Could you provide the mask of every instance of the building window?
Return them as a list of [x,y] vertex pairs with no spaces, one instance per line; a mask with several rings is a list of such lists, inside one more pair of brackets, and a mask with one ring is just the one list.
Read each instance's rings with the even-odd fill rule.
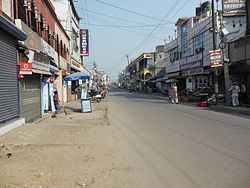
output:
[[201,34],[194,38],[194,49],[198,49],[203,48],[204,44],[203,45],[204,41],[204,33]]
[[78,39],[77,41],[78,37],[79,36],[75,33],[74,33],[71,38],[72,38],[72,46],[74,51],[77,52],[78,52],[79,46],[78,45],[78,41],[77,43]]

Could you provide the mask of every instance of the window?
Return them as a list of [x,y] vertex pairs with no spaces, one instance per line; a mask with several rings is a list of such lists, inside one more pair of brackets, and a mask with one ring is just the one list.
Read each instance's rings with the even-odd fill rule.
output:
[[194,38],[194,49],[198,49],[203,48],[204,43],[203,45],[204,37],[204,33],[201,34]]
[[78,35],[75,33],[74,33],[71,38],[72,38],[72,42],[73,50],[76,52],[78,52],[79,46],[78,45],[77,38],[78,40]]

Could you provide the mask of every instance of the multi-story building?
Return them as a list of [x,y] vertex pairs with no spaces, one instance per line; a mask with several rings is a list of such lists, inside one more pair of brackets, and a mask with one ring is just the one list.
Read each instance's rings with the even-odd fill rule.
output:
[[32,74],[28,75],[23,75],[23,79],[19,79],[20,84],[21,114],[27,121],[31,121],[40,117],[49,110],[53,109],[53,105],[52,98],[54,89],[58,89],[59,97],[60,101],[67,97],[62,88],[63,78],[67,73],[69,69],[69,43],[70,39],[62,26],[55,13],[55,9],[50,0],[34,0],[30,1],[22,0],[15,0],[13,6],[14,17],[16,26],[25,32],[29,36],[23,43],[23,48],[19,50],[19,62],[28,62],[32,63]]
[[127,67],[127,68],[129,75],[129,84],[131,84],[135,89],[136,90],[142,91],[146,91],[147,83],[153,76],[154,68],[154,52],[150,52],[152,53],[144,53],[142,54],[132,61],[130,63]]
[[9,0],[3,0],[5,1],[0,0],[0,125],[7,123],[12,123],[11,127],[13,128],[24,123],[24,119],[21,119],[19,94],[18,75],[18,51],[20,46],[17,41],[23,41],[27,39],[27,35],[19,29],[14,25],[14,13],[12,8],[13,6],[13,1]]
[[[232,5],[233,12],[229,10],[229,12],[225,12],[223,20],[225,24],[224,23],[225,30],[223,30],[225,35],[226,43],[228,43],[228,49],[229,71],[229,75],[228,73],[230,83],[235,82],[240,86],[241,92],[239,98],[240,102],[249,105],[250,103],[250,31],[250,26],[249,22],[250,18],[250,5],[249,1],[246,1],[246,6],[242,3],[241,6],[235,7]],[[230,14],[230,16],[227,15]]]
[[[166,64],[166,77],[171,78],[178,78],[181,89],[188,89],[193,91],[197,88],[206,86],[210,87],[214,85],[213,80],[214,72],[211,68],[210,63],[209,51],[213,50],[213,32],[211,32],[212,28],[212,19],[210,11],[209,3],[206,2],[201,5],[202,6],[197,8],[196,16],[191,17],[181,18],[176,22],[177,30],[177,38],[168,44],[165,45],[165,52],[167,53]],[[218,16],[215,24],[218,25]],[[223,74],[219,75],[223,78]],[[224,85],[221,82],[220,85]],[[222,91],[222,87],[220,87]]]
[[[52,4],[53,3],[55,7],[55,11],[59,20],[67,34],[70,38],[70,45],[69,49],[70,57],[69,62],[70,60],[70,69],[71,73],[79,72],[83,72],[88,74],[88,71],[83,68],[83,57],[81,60],[80,53],[80,18],[76,10],[74,5],[73,0],[52,0]],[[65,88],[67,84],[70,89],[69,90],[68,95],[71,99],[75,98],[74,94],[72,96],[71,93],[74,93],[75,88],[76,88],[80,85],[78,81],[72,81],[70,84],[64,83]]]

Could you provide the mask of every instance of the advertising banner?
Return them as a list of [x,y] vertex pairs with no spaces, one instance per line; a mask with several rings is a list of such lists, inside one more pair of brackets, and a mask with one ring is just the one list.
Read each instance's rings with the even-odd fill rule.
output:
[[89,56],[89,38],[88,31],[87,29],[83,29],[81,30],[80,31],[80,56]]
[[245,15],[246,13],[246,5],[245,7],[246,0],[223,0],[223,15],[226,16],[232,16]]
[[221,50],[215,50],[213,51],[209,51],[211,66],[212,67],[218,67],[223,65],[222,61],[222,57]]

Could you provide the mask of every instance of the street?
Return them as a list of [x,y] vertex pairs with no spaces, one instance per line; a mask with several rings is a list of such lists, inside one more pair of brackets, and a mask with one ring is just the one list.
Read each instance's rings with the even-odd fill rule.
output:
[[[7,188],[62,188],[81,188],[94,187],[99,188],[122,187],[134,188],[143,187],[150,188],[154,187],[161,188],[193,188],[200,187],[209,188],[213,187],[228,188],[250,188],[250,118],[215,112],[185,104],[171,104],[166,100],[159,99],[152,95],[145,95],[116,90],[109,93],[109,97],[100,103],[93,103],[94,112],[87,114],[82,114],[72,108],[69,115],[60,114],[55,118],[47,119],[20,127],[0,137],[0,187]],[[72,104],[79,108],[78,100]]]
[[250,119],[238,117],[231,115],[215,112],[192,106],[188,106],[180,104],[176,105],[168,103],[167,101],[156,99],[152,96],[145,96],[120,92],[115,92],[111,94],[109,105],[109,117],[116,128],[120,130],[134,152],[131,156],[135,158],[135,168],[141,179],[142,187],[228,187],[250,187]]

